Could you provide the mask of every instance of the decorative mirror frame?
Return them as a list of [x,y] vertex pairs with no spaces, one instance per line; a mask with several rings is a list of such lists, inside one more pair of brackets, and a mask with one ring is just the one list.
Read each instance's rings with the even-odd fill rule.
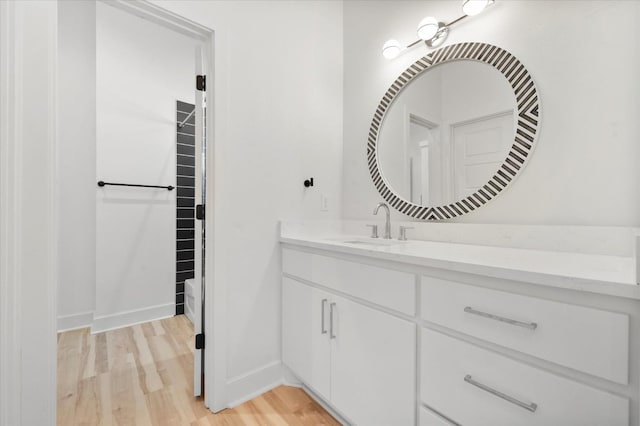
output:
[[[538,93],[534,82],[527,70],[517,58],[502,48],[484,43],[468,42],[447,46],[434,51],[418,60],[407,68],[395,81],[386,92],[379,104],[372,120],[368,136],[367,156],[370,173],[376,188],[388,204],[405,215],[422,220],[441,220],[450,219],[468,213],[482,206],[502,192],[516,177],[525,165],[536,143],[540,110]],[[490,65],[499,71],[507,80],[514,91],[517,104],[517,119],[514,142],[501,166],[485,185],[471,195],[447,205],[437,206],[424,206],[408,201],[394,192],[380,172],[377,148],[379,132],[387,111],[395,99],[411,81],[425,71],[436,65],[451,61],[464,59],[477,61]]]

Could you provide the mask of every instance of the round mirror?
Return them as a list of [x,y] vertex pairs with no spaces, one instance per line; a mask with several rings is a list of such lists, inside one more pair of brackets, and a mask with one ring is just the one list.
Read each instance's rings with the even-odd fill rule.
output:
[[376,187],[391,206],[412,217],[429,220],[447,219],[475,210],[502,191],[513,180],[524,165],[533,147],[538,126],[539,104],[535,86],[527,71],[517,59],[503,49],[482,43],[462,43],[437,50],[413,64],[392,85],[378,107],[369,134],[368,153],[370,170]]

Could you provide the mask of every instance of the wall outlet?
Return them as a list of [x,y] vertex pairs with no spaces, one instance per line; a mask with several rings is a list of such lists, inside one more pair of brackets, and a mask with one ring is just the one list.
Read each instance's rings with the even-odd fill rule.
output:
[[321,194],[321,201],[320,210],[323,211],[328,211],[329,209],[329,202],[328,198],[325,194]]

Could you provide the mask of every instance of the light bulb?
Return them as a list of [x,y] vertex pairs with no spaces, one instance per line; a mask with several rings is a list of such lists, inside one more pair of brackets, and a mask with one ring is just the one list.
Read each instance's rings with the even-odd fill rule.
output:
[[462,8],[464,15],[471,16],[476,15],[482,12],[486,7],[489,3],[489,0],[463,0],[463,4]]
[[384,57],[389,60],[396,58],[399,54],[401,50],[401,46],[399,42],[395,39],[391,39],[384,43],[382,51]]
[[418,37],[423,40],[429,40],[433,38],[436,34],[439,28],[438,22],[435,18],[431,17],[424,17],[418,25],[417,30]]

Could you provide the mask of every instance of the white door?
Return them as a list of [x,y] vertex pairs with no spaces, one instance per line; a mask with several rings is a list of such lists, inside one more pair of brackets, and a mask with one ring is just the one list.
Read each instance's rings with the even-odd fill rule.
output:
[[328,294],[312,287],[288,278],[283,278],[282,296],[283,348],[283,363],[302,381],[319,395],[330,401],[330,375],[329,310],[330,299]]
[[453,125],[451,134],[453,151],[453,163],[455,199],[461,199],[473,193],[488,181],[495,173],[505,159],[514,139],[514,119],[512,110],[507,112],[479,118],[472,121]]
[[416,326],[407,321],[337,296],[332,296],[332,302],[330,306],[330,320],[333,324],[329,331],[331,338],[331,403],[354,424],[368,426],[411,425],[415,424],[416,378]]
[[[195,96],[195,204],[205,206],[205,187],[206,172],[205,168],[206,138],[205,120],[206,114],[206,97],[205,92],[196,89]],[[204,335],[204,300],[205,296],[204,285],[204,264],[205,220],[195,220],[195,234],[194,239],[195,245],[194,296],[194,336]],[[195,348],[194,353],[194,396],[204,395],[204,348]],[[202,49],[199,46],[196,50],[196,75],[206,75]],[[196,83],[196,77],[194,76],[194,87]]]

